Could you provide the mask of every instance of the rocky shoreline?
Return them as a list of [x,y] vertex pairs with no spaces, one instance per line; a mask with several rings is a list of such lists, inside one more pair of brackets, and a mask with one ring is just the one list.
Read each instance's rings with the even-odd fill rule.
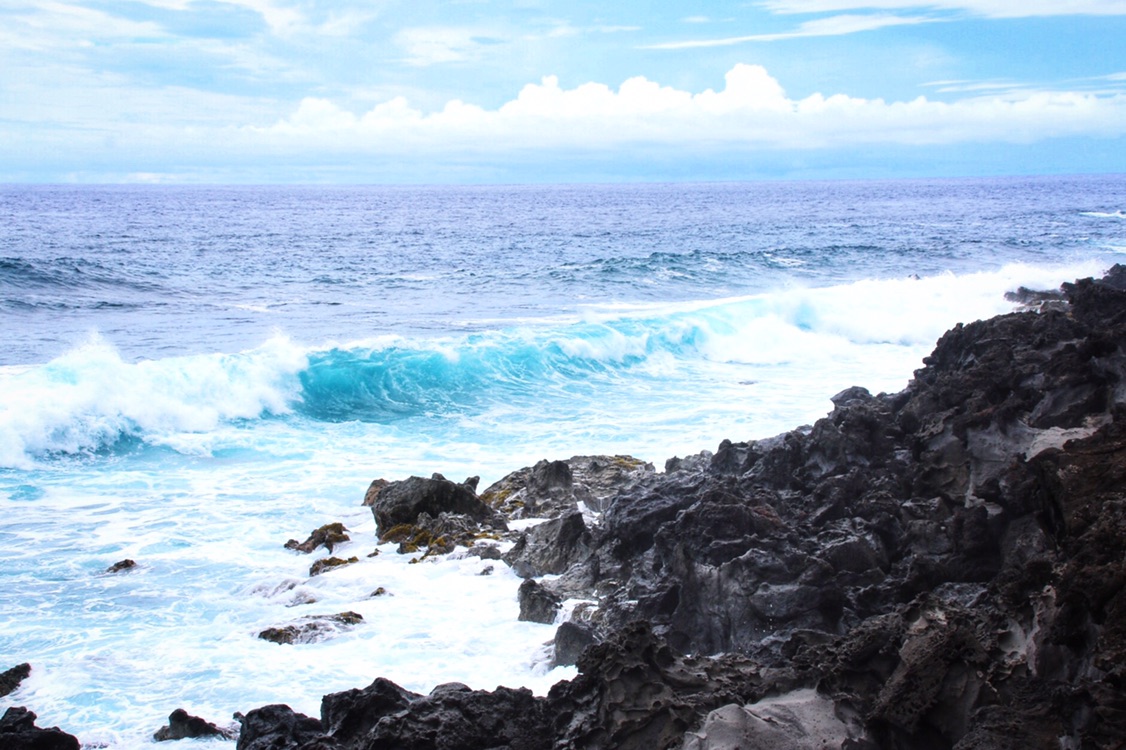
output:
[[[1028,310],[956,327],[944,335],[906,390],[874,396],[859,386],[836,395],[832,413],[814,424],[766,440],[721,444],[716,451],[668,460],[663,473],[630,457],[582,456],[519,470],[478,494],[476,479],[455,483],[440,476],[374,482],[367,495],[382,541],[396,541],[404,554],[428,556],[459,550],[505,561],[525,580],[519,591],[522,619],[557,623],[555,663],[577,663],[579,674],[539,698],[526,689],[478,691],[450,683],[421,696],[380,678],[367,687],[324,696],[320,718],[303,716],[280,704],[240,714],[239,750],[674,748],[705,750],[769,748],[921,749],[1126,748],[1126,268],[1117,265],[1102,280],[1085,279],[1048,294],[1022,290]],[[0,721],[0,746],[63,747],[65,732],[35,729],[33,713],[13,708]],[[343,531],[326,528],[301,545],[328,545]],[[214,726],[180,711],[172,715],[184,726]],[[524,532],[509,531],[509,522],[540,519]],[[187,735],[169,717],[168,738]]]

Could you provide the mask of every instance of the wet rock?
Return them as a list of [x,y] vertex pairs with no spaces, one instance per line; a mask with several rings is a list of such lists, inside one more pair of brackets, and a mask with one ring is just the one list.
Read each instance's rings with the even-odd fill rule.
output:
[[405,480],[389,483],[379,491],[373,502],[372,510],[377,526],[377,533],[381,538],[391,529],[400,525],[417,525],[420,515],[426,514],[432,518],[438,518],[442,513],[466,516],[478,523],[495,522],[503,526],[503,520],[478,498],[472,486],[452,482],[437,474],[431,478],[411,477]]
[[235,735],[233,731],[220,728],[202,718],[188,714],[184,709],[178,708],[169,715],[168,725],[160,728],[153,734],[153,739],[157,741],[166,741],[190,738],[218,737],[225,739],[234,739]]
[[859,750],[869,744],[860,717],[842,711],[833,701],[809,688],[767,698],[748,705],[729,704],[710,712],[700,728],[686,734],[683,750],[820,750],[824,748],[850,747]]
[[553,666],[566,666],[575,665],[585,648],[595,643],[595,634],[593,628],[587,625],[570,621],[565,621],[558,627],[553,641],[554,647],[552,662]]
[[596,513],[603,512],[617,493],[645,481],[654,475],[653,466],[630,456],[575,456],[564,461],[541,461],[534,466],[521,469],[506,476],[481,493],[482,500],[492,507],[502,511],[508,518],[553,518],[578,509],[580,501],[589,510]]
[[529,579],[523,582],[520,587],[518,593],[520,608],[519,620],[546,624],[550,624],[554,622],[562,604],[561,598],[544,587],[534,580]]
[[374,506],[380,492],[390,484],[388,480],[380,478],[373,480],[366,491],[362,506],[367,507]]
[[319,615],[306,617],[286,625],[268,628],[260,632],[258,638],[280,644],[294,644],[311,643],[323,640],[341,632],[350,629],[363,621],[363,617],[356,612],[345,612],[332,615]]
[[321,721],[293,711],[287,704],[273,704],[249,711],[244,715],[236,713],[235,717],[241,724],[236,750],[295,750],[306,747],[323,735]]
[[[893,395],[851,388],[834,395],[832,412],[815,423],[766,440],[721,442],[716,451],[670,460],[661,476],[636,467],[613,473],[605,456],[546,463],[516,472],[481,494],[490,505],[516,517],[548,517],[556,525],[524,534],[507,558],[531,577],[520,586],[521,618],[554,623],[563,596],[591,602],[578,627],[595,641],[580,650],[577,677],[535,700],[446,686],[438,696],[412,697],[339,750],[396,746],[420,737],[481,742],[483,721],[446,710],[469,705],[474,718],[521,710],[528,737],[556,748],[627,748],[840,747],[854,750],[1049,747],[1120,750],[1126,733],[1126,416],[1126,267],[1116,267],[1106,278],[1066,284],[1052,306],[957,326],[942,337],[906,389]],[[570,526],[581,504],[602,514],[597,523]],[[567,652],[572,627],[559,627],[555,648]],[[478,746],[516,747],[513,739]]]
[[35,723],[37,715],[24,707],[9,707],[0,719],[0,746],[7,750],[79,750],[80,744],[76,737],[66,733],[56,727],[44,728],[37,727]]
[[309,575],[314,577],[333,569],[359,562],[358,557],[354,556],[347,559],[334,557],[330,557],[318,560],[313,563],[310,568]]
[[30,675],[31,667],[29,663],[22,663],[5,671],[0,674],[0,697],[4,697],[15,691],[26,678]]
[[561,574],[572,566],[585,560],[591,555],[591,536],[579,511],[568,512],[556,518],[533,527],[519,537],[517,543],[503,558],[521,578],[538,577],[549,574]]
[[291,539],[284,544],[285,548],[309,554],[319,547],[324,546],[331,553],[336,545],[350,541],[347,530],[341,522],[336,522],[324,525],[313,531],[307,539],[303,542]]
[[108,568],[107,568],[105,572],[110,574],[122,572],[136,568],[138,563],[131,559],[125,559],[115,563]]

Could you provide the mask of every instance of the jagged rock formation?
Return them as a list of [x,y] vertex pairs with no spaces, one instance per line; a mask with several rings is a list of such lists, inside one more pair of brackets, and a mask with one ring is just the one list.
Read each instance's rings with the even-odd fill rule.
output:
[[157,742],[194,738],[214,737],[224,739],[234,739],[234,733],[226,729],[222,729],[200,717],[188,714],[184,709],[178,708],[169,715],[168,724],[157,730],[152,737]]
[[30,676],[31,670],[30,664],[26,663],[22,663],[7,670],[0,674],[0,697],[4,697],[15,691],[19,687],[23,680]]
[[9,707],[0,719],[0,746],[6,750],[79,750],[80,744],[76,737],[66,733],[56,727],[44,728],[36,727],[35,722],[37,717],[35,713],[23,707]]
[[330,554],[336,545],[350,541],[350,537],[347,533],[347,530],[341,522],[333,522],[322,526],[313,531],[303,543],[291,538],[284,544],[286,548],[307,554],[312,553],[317,547],[324,546]]
[[712,750],[837,747],[849,750],[969,750],[1030,748],[1123,750],[1126,733],[1126,268],[1116,266],[1105,278],[1064,285],[1060,296],[1024,293],[1031,310],[955,327],[942,337],[904,392],[874,395],[856,386],[833,397],[834,410],[816,424],[765,440],[721,443],[717,450],[668,461],[664,474],[626,457],[577,457],[517,471],[477,496],[474,481],[458,485],[439,477],[373,484],[367,496],[383,538],[396,528],[402,551],[446,551],[488,530],[504,535],[504,517],[548,519],[526,531],[507,535],[516,545],[503,557],[525,580],[520,589],[522,617],[543,622],[570,616],[557,630],[556,663],[577,662],[579,675],[538,698],[523,690],[474,691],[452,683],[421,696],[380,678],[367,688],[324,696],[319,720],[281,706],[267,706],[243,716],[239,750],[377,750],[381,748]]

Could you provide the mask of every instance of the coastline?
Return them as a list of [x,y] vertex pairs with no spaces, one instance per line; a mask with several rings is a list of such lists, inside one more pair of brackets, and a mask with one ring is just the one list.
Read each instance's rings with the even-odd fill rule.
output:
[[[1120,266],[1104,280],[1065,285],[1068,304],[957,327],[944,336],[906,391],[875,396],[857,387],[834,396],[835,411],[811,427],[753,443],[722,443],[717,451],[671,461],[665,473],[633,477],[602,498],[577,465],[533,467],[504,498],[493,492],[491,511],[508,504],[505,523],[525,516],[531,494],[549,521],[520,534],[508,557],[536,582],[523,597],[554,602],[596,601],[571,622],[595,643],[578,657],[579,676],[538,699],[526,691],[473,691],[445,686],[424,697],[378,681],[365,690],[326,696],[321,719],[284,722],[278,713],[247,711],[238,747],[315,747],[437,746],[421,727],[435,725],[459,747],[476,747],[484,727],[516,727],[500,747],[724,747],[732,736],[760,740],[782,720],[790,747],[829,737],[860,747],[1036,747],[1055,740],[1108,749],[1122,733],[1121,637],[1114,614],[1126,606],[1120,586],[1124,504],[1121,487],[1126,301]],[[436,539],[459,530],[479,534],[482,523],[465,524],[440,512],[414,525]],[[587,523],[588,498],[604,508],[600,524]],[[285,725],[309,731],[279,736]]]

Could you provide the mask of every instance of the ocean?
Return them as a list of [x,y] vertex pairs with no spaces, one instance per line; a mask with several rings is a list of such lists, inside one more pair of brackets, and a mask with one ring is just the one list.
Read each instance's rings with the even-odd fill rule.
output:
[[[889,393],[903,389],[941,334],[953,325],[1013,310],[1004,292],[1100,274],[1126,254],[1126,178],[1090,176],[916,181],[425,187],[0,186],[0,670],[28,661],[34,672],[0,707],[23,705],[94,747],[141,749],[176,707],[226,726],[234,713],[277,702],[317,716],[320,696],[387,677],[418,693],[450,680],[485,689],[524,685],[541,694],[575,668],[546,668],[552,625],[517,622],[517,578],[503,563],[456,554],[416,563],[376,540],[371,512],[360,505],[370,481],[440,473],[452,479],[481,476],[480,489],[524,465],[581,454],[629,454],[662,468],[667,457],[714,449],[720,441],[764,438],[825,416],[832,395],[854,384]],[[363,624],[314,644],[278,645],[256,638],[259,631],[309,614],[361,613]],[[353,541],[333,551],[360,563],[310,577],[311,557],[283,547],[334,520],[347,525]],[[127,557],[138,566],[117,574],[106,569]]]

